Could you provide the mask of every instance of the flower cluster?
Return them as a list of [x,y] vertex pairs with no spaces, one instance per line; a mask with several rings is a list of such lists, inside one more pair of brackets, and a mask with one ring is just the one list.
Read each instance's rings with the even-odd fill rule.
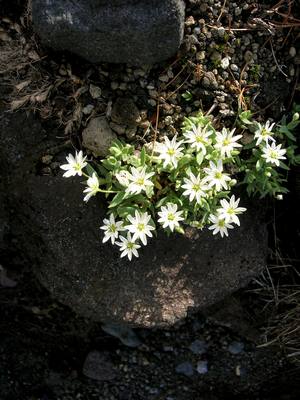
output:
[[[294,153],[297,149],[296,142],[296,138],[293,134],[293,130],[299,125],[299,112],[294,112],[292,119],[289,124],[284,116],[280,124],[277,125],[269,120],[264,124],[258,122],[253,120],[251,111],[241,112],[239,116],[241,128],[247,129],[252,140],[243,148],[249,152],[247,157],[237,159],[237,163],[241,172],[244,172],[244,179],[242,183],[246,183],[248,194],[258,194],[262,197],[270,195],[278,199],[282,198],[282,194],[288,192],[284,185],[286,181],[286,173],[289,169],[289,164],[293,165],[300,162],[300,156]],[[284,143],[287,148],[282,148]],[[277,168],[280,167],[282,172]]]
[[[84,191],[84,202],[101,192],[108,198],[108,218],[103,219],[103,243],[108,242],[119,247],[121,257],[138,257],[140,248],[147,245],[160,225],[168,234],[175,232],[183,233],[186,225],[202,229],[207,225],[214,235],[228,236],[228,230],[240,225],[239,215],[247,210],[239,205],[240,200],[230,193],[238,178],[242,177],[249,193],[260,191],[261,195],[267,187],[267,192],[277,195],[284,191],[276,190],[269,190],[267,178],[272,175],[276,168],[285,166],[282,162],[291,151],[291,147],[285,149],[275,141],[283,134],[274,133],[274,125],[269,122],[264,125],[251,120],[251,114],[240,114],[240,126],[230,130],[224,127],[218,131],[213,125],[211,118],[201,114],[185,119],[181,136],[175,135],[171,140],[166,136],[163,142],[144,146],[139,152],[132,146],[117,140],[111,147],[109,155],[98,163],[87,163],[82,151],[76,152],[75,157],[70,154],[67,158],[67,164],[60,166],[65,171],[63,177],[80,176],[86,177],[86,187]],[[245,129],[249,131],[252,140],[244,147],[242,143]],[[260,182],[258,175],[263,171],[264,181]],[[289,124],[280,126],[280,130],[288,129]]]

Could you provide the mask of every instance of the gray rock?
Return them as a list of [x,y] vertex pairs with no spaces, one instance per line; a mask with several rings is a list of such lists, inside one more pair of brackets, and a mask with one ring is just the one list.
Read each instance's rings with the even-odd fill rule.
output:
[[107,333],[113,336],[118,338],[125,346],[136,348],[134,347],[139,347],[142,343],[138,337],[132,329],[127,326],[118,324],[110,323],[112,324],[104,324],[102,325],[102,329]]
[[0,265],[0,289],[1,287],[6,288],[12,288],[16,286],[17,284],[18,283],[7,276],[7,271],[3,268],[1,264]]
[[109,353],[103,352],[99,352],[94,350],[89,353],[86,358],[84,362],[83,369],[82,371],[85,376],[92,379],[100,381],[110,381],[116,378],[116,374],[113,365],[109,358]]
[[194,373],[192,364],[189,362],[184,362],[180,364],[176,367],[176,372],[180,374],[184,375],[188,377],[191,377],[193,374]]
[[215,76],[213,72],[206,72],[204,75],[202,82],[203,86],[208,89],[216,89],[218,88],[218,84]]
[[[15,205],[23,204],[19,211],[25,219],[19,234],[25,234],[23,240],[27,253],[41,263],[35,263],[37,276],[55,297],[71,307],[80,314],[97,320],[144,327],[168,326],[185,317],[188,311],[206,307],[223,298],[227,294],[245,285],[264,268],[266,252],[266,227],[260,223],[251,211],[241,217],[241,227],[231,232],[229,238],[223,239],[212,236],[210,232],[199,233],[193,230],[188,230],[186,236],[175,235],[169,238],[160,232],[157,239],[152,242],[140,252],[140,258],[129,262],[120,259],[118,249],[102,243],[99,227],[105,214],[105,209],[99,206],[99,198],[92,201],[87,205],[83,204],[81,187],[78,179],[68,180],[57,177],[32,177],[27,181],[22,193],[17,194],[18,200]],[[28,235],[40,238],[37,243],[28,243]],[[25,233],[26,228],[30,228],[30,232]]]
[[189,348],[194,354],[201,355],[205,353],[206,353],[208,346],[206,342],[198,340],[193,341],[189,347]]
[[13,220],[11,224],[11,233],[17,239],[14,251],[21,250],[32,264],[37,277],[55,298],[66,304],[79,314],[106,323],[126,324],[133,327],[167,327],[184,318],[188,312],[202,310],[222,299],[227,295],[244,286],[264,269],[267,252],[267,239],[266,226],[259,220],[259,211],[244,199],[241,203],[249,209],[241,218],[241,226],[230,232],[229,238],[220,239],[206,230],[202,232],[187,228],[186,234],[167,236],[161,232],[140,253],[140,258],[131,262],[120,259],[118,248],[102,243],[102,236],[99,229],[106,212],[101,196],[91,199],[88,204],[84,204],[80,178],[65,179],[60,176],[35,176],[35,166],[42,154],[47,154],[46,150],[58,132],[48,131],[48,139],[40,125],[31,118],[27,120],[22,114],[6,115],[0,128],[0,159],[4,164],[11,162],[12,168],[5,168],[6,193],[10,194],[8,200]]
[[112,123],[111,121],[110,126],[114,132],[115,132],[119,135],[124,135],[126,130],[126,126],[119,125],[113,122]]
[[292,57],[292,58],[296,56],[297,52],[296,48],[293,46],[291,48],[290,46],[289,53],[290,57]]
[[98,117],[90,120],[90,121],[86,129],[85,128],[82,135],[83,141],[83,146],[87,149],[91,150],[94,156],[98,157],[104,157],[107,155],[109,148],[113,142],[117,137],[110,127],[105,117]]
[[184,21],[184,0],[178,0],[113,0],[46,0],[32,0],[32,17],[34,30],[38,33],[44,44],[49,46],[56,50],[66,50],[74,53],[94,63],[106,62],[117,63],[129,63],[134,65],[151,64],[164,60],[174,55],[179,47],[183,37]]
[[207,361],[199,361],[197,364],[197,368],[196,368],[198,373],[202,375],[207,373],[208,371],[208,365]]
[[90,94],[93,99],[97,99],[101,97],[102,92],[101,88],[92,84],[91,84],[89,88],[89,90]]
[[228,347],[228,350],[231,354],[235,355],[239,354],[244,351],[244,343],[234,341],[236,342],[232,342]]
[[125,98],[119,97],[115,102],[112,107],[111,116],[112,121],[117,124],[123,126],[133,127],[137,125],[137,121],[139,117],[139,111],[133,100],[130,98]]

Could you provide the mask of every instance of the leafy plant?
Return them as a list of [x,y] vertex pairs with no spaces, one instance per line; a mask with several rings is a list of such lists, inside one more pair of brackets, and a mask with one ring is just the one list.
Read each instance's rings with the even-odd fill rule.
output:
[[228,235],[228,230],[240,224],[238,215],[246,211],[231,192],[237,183],[246,185],[248,194],[272,195],[278,198],[288,190],[284,186],[289,164],[300,163],[300,156],[295,154],[296,148],[296,139],[293,132],[299,123],[299,114],[295,112],[291,121],[284,118],[278,126],[268,121],[262,124],[254,120],[250,111],[239,112],[237,135],[236,128],[229,130],[224,127],[219,131],[215,129],[212,118],[201,113],[184,119],[181,137],[165,138],[164,142],[146,145],[139,151],[131,145],[116,140],[110,148],[108,156],[99,162],[88,164],[81,151],[74,156],[70,154],[67,158],[68,163],[62,166],[65,177],[77,175],[87,177],[84,201],[101,192],[107,197],[109,218],[103,220],[104,224],[101,228],[104,232],[103,243],[108,241],[120,247],[121,257],[127,256],[131,260],[133,256],[138,257],[138,250],[142,245],[146,245],[159,224],[169,234],[175,231],[183,234],[186,225],[201,229],[207,225],[213,234]]
[[182,96],[185,100],[185,101],[189,102],[193,100],[193,94],[188,90],[186,91],[182,94]]

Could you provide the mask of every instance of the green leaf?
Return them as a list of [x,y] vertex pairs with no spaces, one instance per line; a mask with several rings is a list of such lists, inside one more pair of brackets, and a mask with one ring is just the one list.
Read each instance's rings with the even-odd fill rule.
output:
[[204,157],[204,156],[203,152],[199,152],[198,154],[197,152],[196,158],[197,164],[200,166],[202,164]]
[[187,102],[192,100],[193,98],[193,94],[189,91],[187,90],[186,92],[182,94],[182,96]]
[[282,162],[280,162],[280,167],[284,169],[285,170],[289,171],[290,169],[287,165]]
[[129,215],[134,215],[135,211],[139,209],[138,208],[133,206],[124,206],[120,205],[117,209],[117,213],[121,218],[125,218]]
[[239,118],[244,124],[248,125],[252,124],[252,121],[250,120],[252,117],[252,113],[249,109],[248,111],[244,111],[239,113]]
[[102,166],[104,165],[99,164],[98,163],[95,167],[98,173],[98,175],[102,175],[107,177],[107,176],[109,173],[107,169]]
[[88,175],[91,176],[93,175],[94,172],[98,177],[98,175],[95,169],[89,164],[87,164],[85,168],[87,172]]
[[176,227],[175,226],[175,231],[181,234],[185,234],[185,233],[184,229],[180,226]]
[[187,154],[185,155],[178,161],[178,165],[177,169],[179,169],[190,163],[193,157],[191,155]]
[[130,156],[128,159],[128,163],[137,168],[138,167],[141,165],[141,161],[140,158],[139,158],[135,156]]
[[152,186],[148,186],[147,188],[146,186],[146,195],[149,199],[153,196],[154,192],[153,188]]
[[141,165],[143,166],[145,165],[146,157],[146,152],[144,146],[141,151],[140,157],[141,159]]
[[117,193],[114,197],[110,203],[109,208],[113,208],[120,204],[124,199],[126,197],[126,193],[122,191],[122,192]]
[[288,126],[281,126],[279,130],[280,133],[282,133],[291,140],[294,141],[296,141],[296,137],[291,133],[287,127]]

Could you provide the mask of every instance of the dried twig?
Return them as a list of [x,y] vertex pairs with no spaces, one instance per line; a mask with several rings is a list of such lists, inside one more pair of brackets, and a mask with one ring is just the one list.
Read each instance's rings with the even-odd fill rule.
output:
[[271,39],[270,43],[272,54],[277,67],[280,72],[286,77],[288,77],[288,75],[283,71],[278,62],[275,54],[272,42],[272,41]]

